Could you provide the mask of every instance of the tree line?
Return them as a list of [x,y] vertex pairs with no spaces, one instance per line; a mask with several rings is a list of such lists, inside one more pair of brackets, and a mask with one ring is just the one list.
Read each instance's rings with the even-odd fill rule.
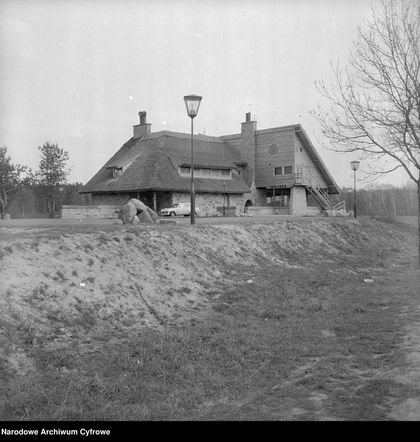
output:
[[38,170],[33,170],[26,166],[13,163],[11,157],[7,154],[7,146],[0,147],[0,208],[1,218],[5,218],[6,214],[14,218],[31,218],[46,217],[53,218],[59,216],[59,212],[63,204],[82,204],[83,198],[78,192],[83,183],[67,183],[69,154],[56,143],[45,142],[42,146],[38,147],[41,156]]
[[79,195],[78,191],[84,184],[77,182],[75,183],[65,183],[56,189],[53,197],[55,201],[54,208],[54,212],[51,213],[45,196],[39,186],[31,184],[26,185],[19,189],[9,206],[7,212],[12,219],[27,218],[40,218],[59,217],[62,205],[82,205],[84,201],[83,195]]
[[[394,218],[398,216],[416,216],[418,212],[418,206],[417,189],[415,185],[409,183],[401,187],[396,187],[388,185],[379,185],[361,189],[357,189],[356,195],[357,215],[365,215],[375,217]],[[346,209],[353,212],[354,202],[354,197],[353,188],[341,188],[340,201],[345,201]]]

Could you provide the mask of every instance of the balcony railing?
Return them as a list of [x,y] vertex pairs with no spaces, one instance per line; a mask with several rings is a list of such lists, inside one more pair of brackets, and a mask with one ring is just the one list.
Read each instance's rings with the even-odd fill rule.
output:
[[308,185],[308,180],[306,179],[306,175],[303,173],[299,172],[294,174],[294,183],[298,185]]
[[[339,202],[331,200],[328,193],[328,187],[318,181],[319,180],[310,173],[304,172],[295,172],[297,173],[282,176],[276,178],[280,178],[276,186],[270,186],[273,188],[290,186],[290,184],[305,186],[310,194],[315,198],[323,209],[336,211],[339,210],[343,210],[343,205]],[[280,183],[284,182],[284,184]]]

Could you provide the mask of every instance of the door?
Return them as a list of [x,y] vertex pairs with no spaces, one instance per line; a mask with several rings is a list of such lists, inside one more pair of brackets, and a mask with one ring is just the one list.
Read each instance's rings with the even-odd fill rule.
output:
[[296,165],[295,168],[295,183],[297,184],[301,184],[303,183],[304,175],[304,166],[300,165]]

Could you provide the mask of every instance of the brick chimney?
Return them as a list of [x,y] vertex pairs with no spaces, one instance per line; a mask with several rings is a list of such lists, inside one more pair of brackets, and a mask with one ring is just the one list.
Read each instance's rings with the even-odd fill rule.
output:
[[255,173],[256,151],[256,145],[255,134],[257,127],[257,121],[251,121],[251,114],[249,111],[245,116],[245,122],[241,123],[241,151],[242,157],[248,164],[244,172],[244,180],[248,186],[253,187],[255,184]]
[[147,123],[146,122],[146,112],[141,110],[138,114],[140,119],[140,124],[138,125],[134,125],[133,128],[133,137],[136,138],[140,138],[151,133],[151,124]]

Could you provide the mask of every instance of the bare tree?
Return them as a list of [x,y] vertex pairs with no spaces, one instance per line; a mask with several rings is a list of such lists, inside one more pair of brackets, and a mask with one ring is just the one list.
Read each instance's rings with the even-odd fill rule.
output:
[[[320,123],[324,134],[330,142],[333,149],[338,152],[359,152],[367,164],[372,163],[366,172],[378,176],[402,168],[417,185],[419,205],[418,217],[420,226],[420,61],[419,49],[420,29],[420,7],[417,2],[408,0],[392,1],[383,0],[380,7],[372,10],[372,18],[358,28],[358,39],[354,46],[345,69],[340,68],[338,63],[333,68],[335,75],[335,83],[327,88],[323,82],[317,83],[318,89],[330,105],[327,111],[319,109],[313,113]],[[419,229],[419,258],[420,256],[420,227]]]

